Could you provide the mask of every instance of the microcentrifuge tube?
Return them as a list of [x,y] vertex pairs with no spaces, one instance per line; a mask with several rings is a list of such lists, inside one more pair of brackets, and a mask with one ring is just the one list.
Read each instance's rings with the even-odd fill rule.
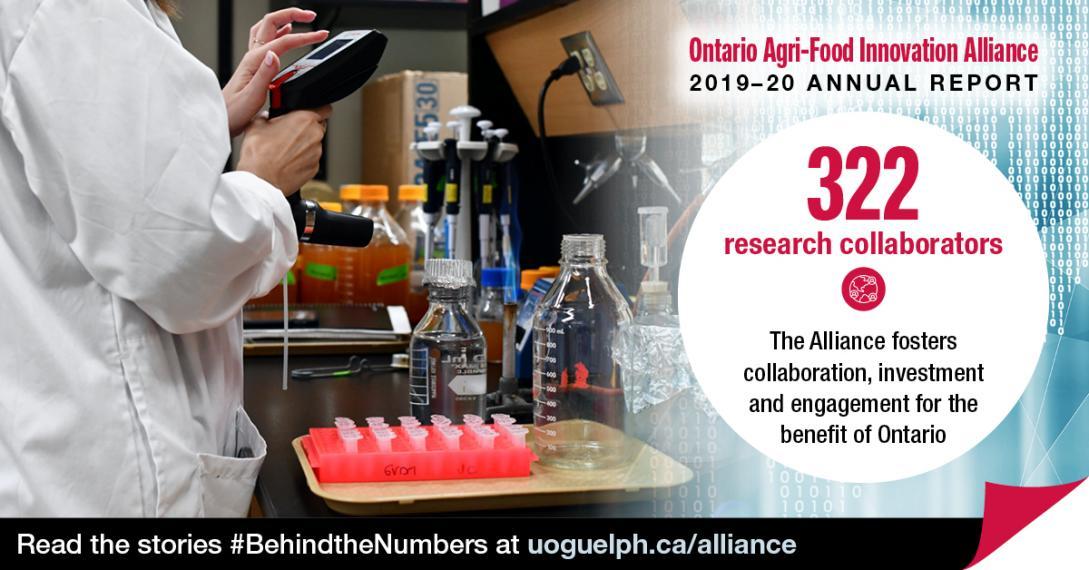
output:
[[460,449],[460,443],[459,441],[463,434],[461,430],[453,426],[442,427],[440,432],[443,437],[444,442],[448,450],[456,450]]
[[342,443],[346,452],[351,453],[358,453],[358,442],[362,439],[362,435],[355,429],[342,429],[339,433]]
[[427,430],[419,427],[408,428],[407,434],[414,451],[426,451],[426,439],[429,433]]
[[521,426],[511,426],[507,428],[506,432],[508,439],[513,447],[518,448],[526,447],[526,437],[528,433],[528,429]]
[[482,449],[493,449],[495,441],[499,434],[494,431],[486,428],[475,430],[476,441]]
[[377,429],[372,432],[375,437],[379,451],[389,453],[392,449],[392,440],[396,438],[396,434],[392,430],[386,429]]

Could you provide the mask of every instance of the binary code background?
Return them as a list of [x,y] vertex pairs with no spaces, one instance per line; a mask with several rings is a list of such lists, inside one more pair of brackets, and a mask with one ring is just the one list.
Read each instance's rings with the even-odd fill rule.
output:
[[[981,516],[984,481],[1025,485],[1045,485],[1076,480],[1089,475],[1089,296],[1083,281],[1089,271],[1089,186],[1086,179],[1089,42],[1089,1],[983,1],[967,3],[926,0],[902,2],[856,1],[730,2],[722,0],[681,0],[681,5],[692,27],[729,39],[733,31],[747,32],[752,40],[787,29],[790,36],[820,35],[833,40],[853,34],[920,39],[933,36],[952,41],[970,35],[988,35],[1000,40],[1029,39],[1040,42],[1041,60],[1030,69],[1042,73],[1034,95],[982,92],[969,94],[903,93],[797,95],[782,103],[769,96],[738,106],[724,104],[708,113],[703,128],[702,163],[723,168],[768,135],[809,118],[844,111],[879,111],[911,116],[943,128],[975,146],[1009,178],[1035,220],[1050,264],[1050,307],[1047,340],[1028,390],[1006,420],[974,450],[935,472],[897,482],[866,486],[818,480],[771,462],[738,439],[720,419],[703,413],[689,395],[658,406],[637,420],[636,432],[694,469],[694,484],[661,494],[651,513],[657,516]],[[995,306],[992,319],[1001,322],[1004,307]],[[884,65],[882,71],[897,72],[897,65]],[[984,282],[954,287],[987,287]]]

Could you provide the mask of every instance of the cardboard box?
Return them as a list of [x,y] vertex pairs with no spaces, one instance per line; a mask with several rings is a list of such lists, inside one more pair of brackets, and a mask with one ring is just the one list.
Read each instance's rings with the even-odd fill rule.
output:
[[412,141],[425,139],[424,129],[429,122],[438,121],[444,124],[450,120],[449,112],[453,108],[467,103],[467,75],[459,72],[435,72],[406,71],[383,76],[370,82],[363,88],[362,163],[362,179],[358,182],[370,184],[387,184],[391,190],[391,201],[396,199],[396,188],[401,184],[422,184],[422,165],[409,147]]

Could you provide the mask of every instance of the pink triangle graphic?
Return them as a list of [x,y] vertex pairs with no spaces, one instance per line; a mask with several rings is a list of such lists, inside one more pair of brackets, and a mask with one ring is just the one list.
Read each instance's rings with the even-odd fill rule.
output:
[[984,511],[980,542],[975,556],[968,567],[975,565],[993,552],[1072,491],[1086,479],[1060,485],[1040,487],[1023,487],[986,483]]

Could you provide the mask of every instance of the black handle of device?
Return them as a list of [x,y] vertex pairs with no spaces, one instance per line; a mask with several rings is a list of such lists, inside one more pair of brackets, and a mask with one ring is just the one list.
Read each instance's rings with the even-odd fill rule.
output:
[[300,241],[307,243],[338,246],[363,247],[369,243],[373,234],[373,221],[365,217],[328,211],[323,209],[313,201],[300,199],[297,193],[291,196],[297,199],[292,205],[292,212]]

